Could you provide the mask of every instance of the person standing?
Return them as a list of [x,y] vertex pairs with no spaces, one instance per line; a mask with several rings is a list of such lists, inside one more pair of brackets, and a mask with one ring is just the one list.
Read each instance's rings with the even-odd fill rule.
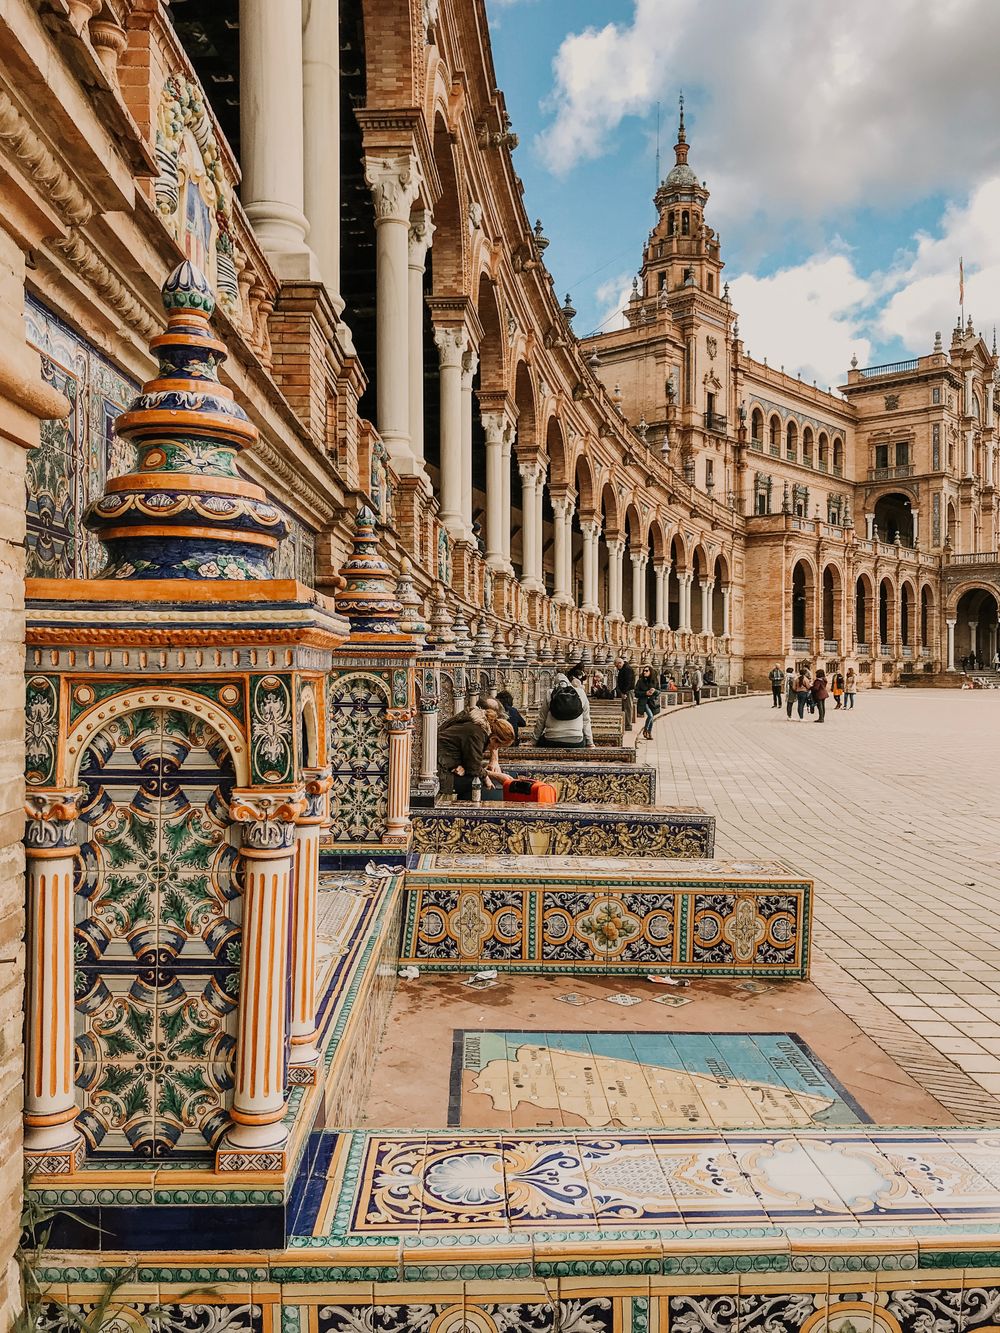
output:
[[624,723],[626,734],[635,726],[634,690],[636,679],[634,668],[620,656],[615,661],[617,672],[615,682],[616,695],[621,699],[624,715]]
[[795,673],[792,666],[788,666],[785,671],[784,686],[787,719],[791,721],[794,705],[796,700],[795,681]]
[[853,709],[855,703],[856,685],[856,677],[853,667],[849,667],[846,674],[845,681],[845,690],[844,707]]
[[643,666],[635,683],[635,694],[638,710],[645,718],[644,727],[641,734],[642,738],[648,740],[652,738],[653,724],[658,703],[659,685],[655,673],[649,664]]
[[834,674],[832,681],[831,692],[834,699],[835,710],[842,708],[842,700],[844,692],[844,679],[842,674],[838,672]]
[[770,682],[772,690],[772,708],[780,708],[782,703],[782,695],[784,678],[784,674],[779,666],[776,664],[770,672],[768,678]]
[[801,669],[795,678],[794,688],[798,720],[804,720],[806,706],[810,696],[810,679],[807,671]]
[[695,665],[691,673],[691,688],[695,705],[700,705],[701,699],[701,692],[704,681],[703,674],[700,667]]
[[825,671],[818,669],[810,691],[818,714],[816,721],[820,723],[825,722],[825,713],[826,701],[829,696],[829,690]]

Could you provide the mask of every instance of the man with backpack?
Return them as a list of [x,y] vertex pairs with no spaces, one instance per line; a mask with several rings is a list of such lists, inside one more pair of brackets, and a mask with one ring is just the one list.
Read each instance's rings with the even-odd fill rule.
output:
[[615,685],[616,694],[622,701],[625,733],[629,732],[635,724],[635,709],[634,690],[636,679],[634,668],[620,656],[615,661],[616,672]]
[[535,741],[537,745],[552,747],[593,747],[594,743],[591,724],[589,702],[582,683],[584,669],[580,664],[563,672],[557,673],[547,705],[536,728]]
[[784,679],[784,674],[780,666],[775,665],[769,673],[768,677],[772,690],[772,708],[781,708],[782,702]]

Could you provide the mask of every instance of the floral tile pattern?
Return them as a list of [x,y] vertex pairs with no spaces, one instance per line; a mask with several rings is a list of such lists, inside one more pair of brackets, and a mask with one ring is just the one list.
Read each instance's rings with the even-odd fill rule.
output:
[[163,1157],[179,1149],[207,1153],[224,1128],[224,1111],[231,1088],[240,955],[240,910],[238,860],[226,812],[233,776],[228,750],[212,728],[189,713],[149,708],[118,717],[93,739],[80,771],[88,793],[81,812],[87,835],[81,846],[75,933],[78,1075],[84,1108],[79,1122],[91,1148],[105,1153]]
[[390,682],[371,672],[331,675],[328,694],[329,752],[333,756],[331,802],[334,842],[376,842],[385,830],[388,779],[388,734],[385,724],[385,716],[390,704]]
[[504,769],[510,776],[549,782],[556,787],[561,802],[603,805],[609,803],[637,806],[651,806],[655,803],[656,771],[653,766],[580,761],[538,761],[531,763],[518,762],[519,750],[510,750],[510,761],[504,756]]
[[508,855],[646,858],[651,857],[699,858],[712,856],[714,850],[715,818],[701,811],[605,805],[601,807],[561,805],[549,806],[508,805],[491,803],[480,808],[461,806],[421,810],[413,814],[413,850],[420,853],[460,852],[472,855],[501,856]]

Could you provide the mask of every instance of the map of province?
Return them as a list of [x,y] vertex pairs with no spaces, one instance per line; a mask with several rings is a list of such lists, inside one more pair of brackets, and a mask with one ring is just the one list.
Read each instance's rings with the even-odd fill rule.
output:
[[639,1128],[782,1128],[856,1125],[869,1119],[795,1034],[760,1034],[537,1032],[456,1032],[451,1124],[477,1128],[565,1126]]

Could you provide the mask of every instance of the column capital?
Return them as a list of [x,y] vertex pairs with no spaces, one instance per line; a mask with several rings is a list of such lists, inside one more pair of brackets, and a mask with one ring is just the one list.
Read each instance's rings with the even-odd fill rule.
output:
[[945,621],[946,625],[953,628],[957,625],[957,618],[947,618],[946,616]]
[[536,461],[524,462],[518,460],[518,469],[521,479],[523,485],[535,487],[539,484],[542,478],[542,469],[540,463]]
[[365,178],[372,191],[375,206],[376,224],[387,221],[409,223],[411,206],[419,194],[422,178],[417,158],[410,155],[401,155],[393,158],[371,157],[365,159]]
[[26,820],[24,838],[28,850],[46,851],[72,848],[77,845],[77,830],[76,823],[79,816],[79,804],[88,792],[84,786],[28,790],[25,796],[24,808]]
[[439,352],[441,367],[461,369],[463,357],[468,345],[468,331],[464,326],[454,325],[436,325],[433,332],[434,340]]
[[480,410],[480,420],[484,431],[486,444],[503,445],[505,436],[511,437],[513,433],[514,425],[507,413],[501,410]]
[[599,518],[592,518],[590,519],[581,519],[580,524],[584,537],[592,541],[598,541],[602,532],[602,525]]
[[639,551],[637,552],[630,552],[630,559],[633,567],[643,568],[647,565],[649,557],[648,552]]
[[302,773],[304,784],[304,809],[297,821],[298,825],[325,821],[328,815],[328,794],[333,785],[333,781],[330,766],[319,768],[303,768]]
[[402,734],[412,729],[413,713],[407,709],[389,709],[386,713],[386,729],[389,735]]
[[286,788],[265,789],[257,788],[233,788],[229,814],[232,820],[242,826],[243,849],[274,854],[284,854],[293,846],[295,823],[306,809],[306,793],[302,786]]
[[431,247],[435,226],[429,212],[425,210],[411,219],[409,229],[409,267],[423,271],[425,266],[427,253]]
[[462,390],[471,391],[475,374],[479,364],[479,348],[470,344],[463,353],[462,360]]
[[560,494],[552,494],[550,497],[553,510],[556,517],[563,520],[569,518],[575,510],[575,495],[571,492],[564,492]]
[[700,579],[699,584],[700,588],[704,590],[714,590],[715,586],[715,579]]
[[622,558],[624,554],[626,544],[624,538],[614,538],[612,539],[606,539],[606,545],[610,554],[617,558]]

